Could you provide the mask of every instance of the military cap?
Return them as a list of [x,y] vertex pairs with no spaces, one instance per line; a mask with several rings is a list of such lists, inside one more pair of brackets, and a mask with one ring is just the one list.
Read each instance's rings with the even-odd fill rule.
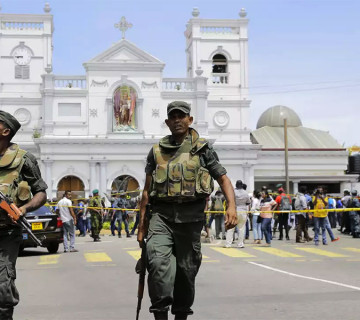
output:
[[95,189],[92,191],[93,195],[96,194],[100,193],[99,192],[99,190],[97,189]]
[[2,110],[0,110],[0,121],[3,121],[11,130],[14,135],[15,135],[18,130],[20,129],[21,125],[16,118],[9,113]]
[[190,114],[191,108],[191,106],[187,103],[183,101],[174,101],[170,103],[169,103],[167,107],[167,114],[168,114],[174,110],[179,110],[186,114]]

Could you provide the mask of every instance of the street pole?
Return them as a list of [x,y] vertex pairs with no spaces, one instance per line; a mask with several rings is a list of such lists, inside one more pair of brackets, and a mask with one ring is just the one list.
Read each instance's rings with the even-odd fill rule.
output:
[[288,163],[288,146],[287,129],[287,120],[288,119],[284,118],[284,136],[285,154],[285,168],[286,186],[286,193],[290,194],[289,184],[289,180]]

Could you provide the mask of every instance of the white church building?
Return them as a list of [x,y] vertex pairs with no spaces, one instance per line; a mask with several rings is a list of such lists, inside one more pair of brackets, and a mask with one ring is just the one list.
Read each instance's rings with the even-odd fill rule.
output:
[[[300,183],[324,183],[336,185],[337,193],[344,187],[350,187],[357,181],[357,176],[345,174],[349,154],[328,133],[303,127],[295,112],[287,108],[271,108],[253,133],[249,127],[251,108],[248,93],[248,21],[244,8],[240,11],[238,19],[204,19],[199,17],[199,11],[195,8],[185,30],[185,44],[187,64],[187,78],[163,78],[164,63],[125,38],[125,32],[129,25],[124,17],[117,26],[124,32],[122,39],[89,61],[84,61],[84,75],[57,75],[52,73],[53,34],[54,27],[49,5],[45,5],[44,14],[12,14],[0,13],[0,108],[16,116],[23,126],[14,141],[37,156],[43,176],[49,187],[48,198],[56,197],[58,190],[71,189],[80,195],[87,196],[97,187],[104,194],[120,188],[129,190],[142,189],[145,176],[144,169],[146,157],[152,145],[169,132],[165,124],[167,104],[174,100],[184,100],[191,104],[195,130],[212,142],[232,182],[241,179],[248,184],[249,191],[262,185],[283,182],[285,178],[283,141],[281,135],[281,123],[274,121],[280,114],[271,117],[275,112],[290,113],[295,120],[294,125],[290,125],[290,136],[289,167],[291,191],[296,191]],[[308,135],[297,144],[297,138]]]

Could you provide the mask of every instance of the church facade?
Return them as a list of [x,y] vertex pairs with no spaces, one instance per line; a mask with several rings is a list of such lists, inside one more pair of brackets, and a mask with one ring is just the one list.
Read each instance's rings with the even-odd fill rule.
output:
[[[15,140],[21,147],[34,153],[38,158],[44,178],[49,187],[48,198],[58,197],[58,190],[70,189],[83,196],[88,196],[93,189],[98,188],[103,194],[120,189],[127,190],[142,189],[145,177],[144,168],[147,154],[154,143],[169,132],[165,124],[167,104],[174,100],[183,100],[191,104],[195,130],[212,142],[232,181],[241,179],[248,184],[250,192],[258,184],[272,180],[284,181],[284,173],[280,150],[263,150],[260,143],[250,139],[250,101],[248,95],[248,23],[245,10],[241,9],[238,19],[201,19],[197,9],[193,10],[191,19],[187,23],[185,33],[187,68],[187,78],[163,78],[165,64],[124,37],[89,61],[84,62],[84,75],[57,75],[52,73],[52,52],[54,25],[50,9],[46,4],[43,15],[0,13],[0,105],[2,109],[15,115],[21,123],[22,127]],[[345,177],[347,155],[344,149],[338,148],[334,167],[329,168],[331,177],[337,183],[352,183],[356,177]],[[124,33],[128,25],[123,17],[118,26]],[[317,179],[321,176],[321,164],[316,163]],[[308,168],[304,167],[299,175],[306,176]],[[329,174],[325,171],[324,175],[329,181]]]

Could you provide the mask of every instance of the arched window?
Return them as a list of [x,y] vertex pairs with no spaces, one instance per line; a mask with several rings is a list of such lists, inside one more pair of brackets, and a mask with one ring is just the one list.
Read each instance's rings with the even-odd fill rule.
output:
[[79,178],[76,176],[69,175],[62,178],[59,182],[57,188],[57,199],[61,199],[64,193],[64,192],[68,190],[72,192],[74,201],[77,198],[82,198],[85,196],[84,185],[83,181]]
[[227,60],[225,56],[221,54],[215,54],[212,60],[212,80],[214,84],[220,83],[224,84],[228,83],[228,69]]
[[124,85],[117,88],[114,93],[113,98],[113,132],[122,131],[136,131],[136,107],[137,95],[135,89],[128,86]]

